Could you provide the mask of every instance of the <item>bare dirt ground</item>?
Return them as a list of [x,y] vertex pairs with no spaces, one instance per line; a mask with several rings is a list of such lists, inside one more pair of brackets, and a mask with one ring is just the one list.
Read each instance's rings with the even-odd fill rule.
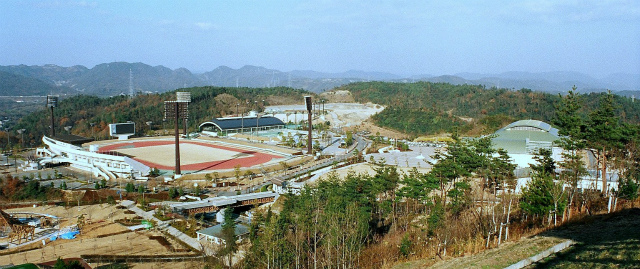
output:
[[[375,175],[374,166],[368,163],[360,163],[354,165],[337,169],[330,171],[335,173],[339,178],[344,178],[350,173],[361,174],[365,174],[371,176]],[[401,174],[410,172],[409,171],[413,168],[399,167],[397,171]],[[331,175],[328,173],[320,176],[319,180],[327,179]],[[426,168],[422,168],[417,170],[424,173],[429,170]]]
[[338,90],[334,91],[330,91],[326,92],[320,94],[320,97],[324,99],[329,103],[346,103],[355,102],[355,101],[350,92],[345,90]]
[[359,125],[351,127],[350,129],[354,131],[369,131],[372,135],[376,135],[379,133],[380,136],[387,137],[395,139],[403,139],[408,137],[404,134],[393,130],[380,127],[377,126],[373,124],[370,120],[366,120],[359,124]]
[[[71,258],[86,254],[125,255],[173,255],[180,254],[171,251],[154,239],[150,239],[150,236],[162,236],[162,234],[153,230],[131,231],[126,227],[113,221],[117,219],[128,218],[134,218],[134,214],[125,214],[124,209],[118,209],[113,205],[102,204],[77,207],[48,206],[11,209],[7,212],[24,212],[45,213],[61,217],[60,227],[66,227],[77,223],[77,217],[83,214],[86,219],[91,219],[91,223],[84,226],[81,233],[74,240],[66,240],[60,239],[53,241],[47,239],[44,247],[40,241],[17,248],[0,251],[0,265],[31,263],[39,263],[54,260],[59,257],[66,258]],[[188,262],[178,263],[147,263],[133,264],[133,268],[187,268]],[[169,237],[165,239],[176,249],[183,248],[179,243]],[[94,267],[102,264],[92,263]]]
[[[351,103],[343,103],[344,101],[340,103],[328,103],[324,104],[324,107],[326,114],[314,119],[314,124],[329,121],[332,127],[340,127],[338,128],[356,126],[367,120],[370,116],[383,110],[385,108],[380,105],[369,103],[365,104]],[[292,105],[270,106],[265,110],[269,113],[274,112],[275,116],[286,122],[290,121],[294,122],[298,122],[301,120],[306,120],[306,108],[304,104],[299,105]],[[301,113],[294,114],[290,114],[290,111],[296,111]],[[322,104],[319,108],[322,109]]]

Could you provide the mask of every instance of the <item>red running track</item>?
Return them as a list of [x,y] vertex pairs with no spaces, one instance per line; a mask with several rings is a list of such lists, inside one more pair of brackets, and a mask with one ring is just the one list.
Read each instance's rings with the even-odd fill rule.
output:
[[[280,156],[264,153],[244,150],[236,148],[210,144],[201,142],[189,141],[181,141],[180,144],[195,144],[201,146],[219,149],[252,155],[249,157],[245,157],[216,161],[205,162],[185,165],[181,165],[181,170],[194,171],[200,171],[217,170],[230,169],[235,168],[238,164],[241,167],[251,167],[265,163],[277,158],[284,158]],[[98,153],[104,153],[124,148],[140,148],[145,147],[167,145],[174,144],[174,141],[137,141],[135,142],[130,142],[113,144],[102,147],[101,146]],[[150,167],[165,170],[175,170],[175,166],[168,166],[160,164],[134,157],[133,159]]]

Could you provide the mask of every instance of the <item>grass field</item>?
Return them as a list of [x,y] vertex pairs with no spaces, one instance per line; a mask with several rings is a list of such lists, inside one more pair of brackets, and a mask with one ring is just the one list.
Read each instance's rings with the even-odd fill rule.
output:
[[588,217],[576,223],[569,224],[542,234],[545,236],[551,236],[573,240],[575,245],[545,259],[530,268],[640,268],[640,208],[624,209],[615,213]]

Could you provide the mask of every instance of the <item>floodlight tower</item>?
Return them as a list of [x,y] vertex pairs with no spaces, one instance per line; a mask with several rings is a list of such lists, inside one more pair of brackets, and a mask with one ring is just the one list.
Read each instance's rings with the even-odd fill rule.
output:
[[308,140],[307,142],[308,154],[313,154],[312,149],[312,103],[311,96],[305,96],[305,101],[308,114]]
[[188,103],[191,101],[190,92],[176,92],[177,101],[165,101],[165,113],[164,117],[165,119],[169,118],[173,116],[175,121],[174,125],[175,139],[175,175],[178,176],[181,174],[180,165],[179,135],[179,119],[182,118],[185,123],[188,118]]
[[54,112],[54,108],[57,107],[58,98],[59,97],[50,95],[48,96],[47,97],[47,107],[49,107],[51,112],[51,136],[54,137],[55,135],[55,127]]

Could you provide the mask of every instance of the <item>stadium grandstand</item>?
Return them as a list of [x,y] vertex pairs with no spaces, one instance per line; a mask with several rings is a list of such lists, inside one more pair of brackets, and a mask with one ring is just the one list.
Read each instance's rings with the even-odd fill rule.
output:
[[127,156],[117,156],[105,154],[101,154],[97,152],[97,146],[92,146],[89,150],[77,145],[80,139],[66,139],[62,141],[44,136],[42,140],[46,147],[36,149],[36,154],[40,159],[40,165],[45,166],[49,164],[53,165],[66,163],[73,167],[92,173],[95,176],[101,176],[106,179],[141,177],[149,173],[151,168]]

